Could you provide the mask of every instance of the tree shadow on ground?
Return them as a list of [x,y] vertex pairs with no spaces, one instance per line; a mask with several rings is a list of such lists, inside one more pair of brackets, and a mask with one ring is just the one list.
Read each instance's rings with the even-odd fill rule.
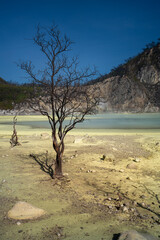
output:
[[54,178],[54,171],[52,166],[54,165],[53,160],[51,164],[49,163],[49,159],[48,152],[47,150],[45,154],[37,155],[39,154],[30,154],[30,158],[31,156],[39,165],[41,170],[48,174],[49,174],[49,175],[53,180]]

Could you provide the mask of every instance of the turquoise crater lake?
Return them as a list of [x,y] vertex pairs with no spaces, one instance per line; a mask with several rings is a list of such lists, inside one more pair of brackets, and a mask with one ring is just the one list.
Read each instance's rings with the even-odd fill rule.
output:
[[[131,114],[110,113],[104,113],[106,114],[101,114],[86,116],[86,120],[83,122],[76,125],[77,130],[78,129],[160,129],[160,113],[151,113]],[[28,121],[22,120],[24,121],[18,121],[17,124],[18,125],[30,126],[32,128],[51,128],[46,117],[46,120],[43,120],[39,121],[35,119],[34,121]],[[64,125],[68,124],[69,120],[64,121]],[[12,122],[10,122],[6,124],[12,124]],[[5,124],[4,122],[0,124]]]

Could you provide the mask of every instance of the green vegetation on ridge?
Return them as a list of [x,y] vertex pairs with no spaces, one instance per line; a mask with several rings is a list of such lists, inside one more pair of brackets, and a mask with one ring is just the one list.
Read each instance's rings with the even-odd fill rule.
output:
[[20,85],[12,84],[8,83],[2,79],[3,80],[2,82],[0,78],[0,109],[13,109],[15,104],[17,104],[23,102],[27,97],[31,91],[31,87],[27,85]]

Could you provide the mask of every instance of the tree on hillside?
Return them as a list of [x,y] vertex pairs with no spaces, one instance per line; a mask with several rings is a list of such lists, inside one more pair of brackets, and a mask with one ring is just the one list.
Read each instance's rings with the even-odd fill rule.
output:
[[66,35],[62,35],[56,26],[54,25],[47,28],[38,27],[34,38],[33,39],[34,43],[39,47],[46,60],[44,63],[44,68],[36,72],[34,67],[31,61],[19,64],[20,68],[25,71],[32,81],[32,85],[34,90],[32,95],[29,100],[29,104],[34,110],[38,111],[43,115],[47,116],[49,122],[51,127],[52,135],[52,142],[54,151],[56,152],[55,167],[54,176],[62,176],[62,159],[65,147],[64,140],[67,133],[74,128],[79,123],[84,121],[86,115],[95,113],[95,108],[98,104],[100,99],[99,89],[95,86],[88,86],[87,82],[95,76],[96,71],[89,68],[81,69],[79,67],[78,58],[74,58],[70,57],[70,52],[72,44],[71,40]]

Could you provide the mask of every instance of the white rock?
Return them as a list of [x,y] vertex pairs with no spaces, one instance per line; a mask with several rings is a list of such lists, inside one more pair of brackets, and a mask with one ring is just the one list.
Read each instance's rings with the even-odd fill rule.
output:
[[66,173],[63,173],[63,176],[68,176],[70,174]]
[[42,209],[35,207],[30,204],[26,202],[22,202],[20,201],[16,203],[13,207],[8,213],[8,218],[15,219],[23,220],[28,219],[35,219],[42,216],[46,214],[46,212]]
[[131,163],[127,165],[126,168],[136,170],[138,168],[136,164],[135,163]]
[[21,222],[18,221],[17,224],[18,226],[21,225]]
[[131,211],[134,212],[135,210],[135,208],[131,208]]
[[141,160],[138,158],[136,158],[132,161],[136,162],[140,162]]
[[128,209],[125,205],[122,210],[124,211],[122,212],[128,212]]

